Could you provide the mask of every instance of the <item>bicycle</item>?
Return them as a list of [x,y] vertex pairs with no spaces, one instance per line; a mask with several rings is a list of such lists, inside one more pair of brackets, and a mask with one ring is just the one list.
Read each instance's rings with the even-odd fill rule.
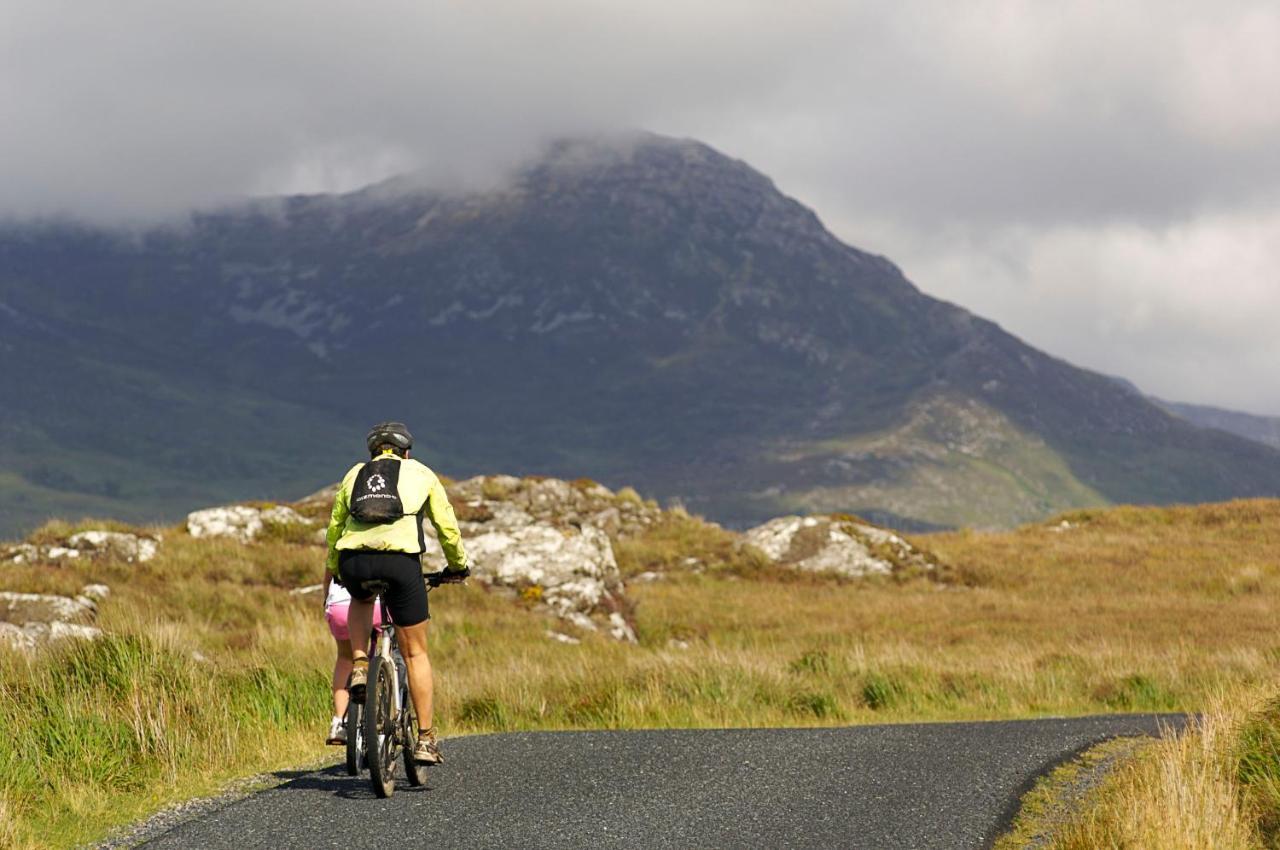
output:
[[[414,755],[419,729],[417,714],[408,693],[406,667],[398,646],[395,627],[390,618],[383,597],[388,586],[385,582],[375,580],[362,583],[364,589],[374,594],[380,609],[382,626],[369,659],[365,700],[358,710],[361,739],[353,747],[350,727],[348,733],[348,771],[354,775],[359,772],[361,748],[367,750],[364,754],[375,794],[382,799],[394,794],[397,761],[402,761],[409,784],[417,787],[425,784],[427,765],[416,762]],[[443,571],[424,575],[428,591],[446,582]],[[353,750],[355,769],[353,773]]]
[[[357,776],[367,764],[364,740],[364,704],[350,699],[344,718],[346,733],[346,760],[345,765],[348,775]],[[399,658],[398,648],[393,648],[393,657]],[[403,663],[402,659],[397,661],[397,666]],[[348,678],[348,689],[350,683]]]
[[[367,765],[367,756],[365,749],[364,703],[353,700],[349,700],[347,709],[343,719],[346,736],[345,768],[349,776],[357,776]],[[398,645],[394,645],[391,650],[397,669],[403,667],[403,659],[398,650]],[[374,627],[368,651],[372,650],[380,625]],[[350,686],[350,676],[348,676],[348,690]]]

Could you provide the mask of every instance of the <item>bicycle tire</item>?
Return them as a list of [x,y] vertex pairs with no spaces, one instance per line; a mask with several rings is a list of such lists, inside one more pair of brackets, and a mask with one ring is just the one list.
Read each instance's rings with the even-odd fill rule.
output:
[[346,770],[349,776],[358,776],[362,767],[364,729],[362,705],[353,701],[349,703],[344,722],[347,736],[346,749]]
[[373,789],[379,798],[388,798],[394,793],[397,749],[395,720],[392,716],[394,701],[394,690],[397,686],[394,665],[388,665],[381,656],[373,656],[370,661],[364,713],[365,731],[365,744]]
[[427,779],[427,765],[418,763],[414,756],[414,745],[418,739],[419,727],[416,712],[407,693],[403,694],[404,704],[409,707],[405,713],[405,737],[406,745],[403,752],[403,762],[407,779],[410,785],[416,787],[424,785]]

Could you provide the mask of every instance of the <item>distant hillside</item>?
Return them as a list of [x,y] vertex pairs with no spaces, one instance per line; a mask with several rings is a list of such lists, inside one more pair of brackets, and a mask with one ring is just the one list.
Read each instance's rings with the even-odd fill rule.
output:
[[1199,427],[1217,429],[1280,449],[1280,417],[1273,417],[1244,413],[1208,406],[1155,400],[1164,408]]
[[461,197],[432,194],[400,180],[343,196],[294,197],[198,216],[185,226],[127,235],[45,224],[0,229],[0,471],[0,531],[29,526],[49,511],[171,517],[188,508],[234,497],[292,497],[321,485],[360,454],[363,431],[374,420],[400,417],[415,426],[425,459],[458,477],[498,469],[629,483],[733,525],[800,510],[856,512],[902,526],[1010,525],[1072,507],[1117,502],[1203,501],[1280,493],[1280,451],[1190,424],[1106,379],[1045,355],[977,316],[921,293],[890,261],[842,244],[811,213],[750,167],[695,142],[641,136],[556,144],[501,190]]

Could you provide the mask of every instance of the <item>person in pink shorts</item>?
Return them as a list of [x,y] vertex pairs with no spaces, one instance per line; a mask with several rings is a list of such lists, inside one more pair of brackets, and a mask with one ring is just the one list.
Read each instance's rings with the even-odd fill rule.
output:
[[[353,655],[348,626],[348,611],[351,599],[349,592],[326,571],[324,583],[325,595],[324,610],[327,623],[336,645],[336,657],[332,681],[334,714],[332,718],[326,743],[330,745],[345,745],[347,740],[344,719],[349,700],[347,681],[352,668]],[[380,612],[375,606],[373,623],[375,628],[381,624]]]

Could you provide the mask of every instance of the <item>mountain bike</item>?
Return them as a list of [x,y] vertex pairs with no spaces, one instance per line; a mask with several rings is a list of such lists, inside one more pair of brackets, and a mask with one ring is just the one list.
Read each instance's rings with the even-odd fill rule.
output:
[[[376,640],[374,652],[370,655],[365,698],[361,711],[362,741],[375,794],[383,799],[394,794],[396,774],[399,762],[403,762],[406,776],[411,786],[423,786],[427,776],[427,766],[414,760],[414,751],[419,731],[418,717],[408,693],[406,665],[399,651],[395,627],[390,618],[383,597],[387,589],[386,582],[373,580],[362,582],[363,588],[377,597],[376,602],[380,607],[382,626]],[[445,582],[443,572],[424,575],[428,591]],[[351,736],[349,731],[348,771],[351,771]]]

